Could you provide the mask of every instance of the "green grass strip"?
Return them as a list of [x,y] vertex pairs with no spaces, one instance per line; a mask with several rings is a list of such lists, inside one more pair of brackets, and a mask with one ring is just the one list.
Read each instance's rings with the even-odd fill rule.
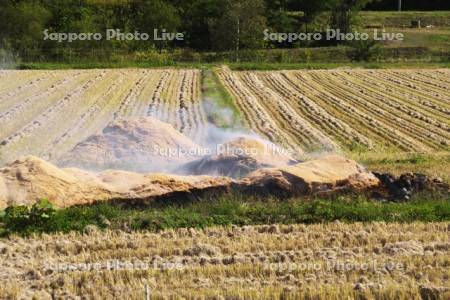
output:
[[[16,215],[12,216],[11,210],[7,213],[0,217],[0,231],[5,235],[13,233],[24,235],[35,233],[42,233],[82,231],[89,225],[94,225],[100,228],[143,230],[157,231],[174,228],[205,228],[211,226],[279,224],[313,223],[332,222],[336,220],[344,222],[372,222],[376,221],[393,222],[437,222],[450,221],[450,197],[424,194],[416,197],[413,201],[402,203],[385,203],[366,199],[359,197],[341,197],[333,200],[311,199],[293,199],[284,201],[272,199],[264,200],[233,195],[224,196],[214,199],[204,199],[188,203],[158,203],[145,207],[133,207],[117,204],[97,204],[90,206],[73,207],[44,213],[37,211],[24,213],[24,207],[16,207]],[[40,214],[46,215],[41,218]]]

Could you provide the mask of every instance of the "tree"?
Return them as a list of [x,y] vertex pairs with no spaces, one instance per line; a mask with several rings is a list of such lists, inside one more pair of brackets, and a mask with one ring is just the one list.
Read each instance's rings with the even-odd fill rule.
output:
[[276,0],[272,1],[266,1],[267,21],[268,24],[271,29],[276,32],[296,32],[298,29],[298,17],[294,16],[289,13],[289,0]]
[[[450,10],[450,1],[446,0],[409,0],[407,1],[402,1],[402,10],[414,10],[418,11],[443,10]],[[379,0],[368,4],[364,9],[371,10],[380,10],[389,11],[398,9],[398,1],[388,0]]]
[[186,33],[186,38],[190,47],[201,50],[212,50],[211,32],[211,28],[210,24],[211,20],[217,20],[222,14],[222,10],[223,6],[221,0],[195,0],[190,2],[188,1],[184,1],[182,6],[176,6],[183,11],[181,13],[183,19],[181,27]]
[[360,10],[374,0],[331,0],[331,23],[334,29],[338,29],[345,33],[350,32],[352,23],[354,18]]
[[218,18],[210,20],[209,25],[212,37],[212,44],[216,50],[229,50],[233,49],[237,51],[244,48],[250,49],[261,48],[264,42],[263,38],[263,32],[266,27],[265,6],[263,0],[225,0],[222,5],[222,15]]
[[[132,5],[132,14],[127,16],[128,18],[132,17],[132,22],[134,29],[140,31],[141,33],[145,32],[152,35],[154,30],[156,29],[160,31],[164,29],[168,32],[173,32],[177,30],[181,22],[176,8],[168,2],[163,0],[154,0],[150,1],[135,1]],[[159,41],[157,45],[161,50],[167,43],[166,41]]]
[[27,2],[5,1],[2,5],[0,12],[0,48],[5,48],[10,47],[10,50],[21,55],[28,55],[39,49],[42,43],[42,33],[51,14],[43,7],[37,3],[33,2]]
[[292,1],[291,7],[296,10],[303,11],[304,14],[303,19],[306,29],[308,32],[308,27],[315,19],[318,15],[326,11],[329,11],[334,5],[335,0],[323,0],[319,1],[303,0],[298,0],[296,1]]

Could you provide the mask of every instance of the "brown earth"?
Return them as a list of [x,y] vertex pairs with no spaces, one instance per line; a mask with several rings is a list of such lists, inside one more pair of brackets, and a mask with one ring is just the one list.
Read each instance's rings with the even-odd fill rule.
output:
[[145,202],[160,197],[177,197],[197,195],[203,192],[210,192],[217,193],[229,190],[240,191],[250,194],[261,194],[280,196],[305,195],[340,192],[342,189],[360,191],[371,189],[377,186],[379,182],[372,174],[366,171],[354,161],[337,156],[330,156],[287,167],[258,170],[239,181],[226,177],[200,176],[186,176],[155,174],[143,174],[124,171],[112,170],[97,173],[93,173],[73,168],[61,169],[36,157],[28,156],[0,169],[0,208],[21,204],[30,205],[42,198],[46,198],[59,207],[66,207],[74,205],[90,204],[96,201],[132,201]]
[[164,170],[168,171],[182,163],[184,163],[197,158],[196,153],[200,153],[200,146],[196,144],[191,140],[175,129],[169,124],[150,117],[143,118],[125,119],[116,120],[111,123],[99,134],[90,136],[84,141],[75,146],[70,152],[66,154],[58,161],[58,165],[65,167],[76,167],[85,169],[98,171],[108,169],[116,169],[139,172],[152,172]]

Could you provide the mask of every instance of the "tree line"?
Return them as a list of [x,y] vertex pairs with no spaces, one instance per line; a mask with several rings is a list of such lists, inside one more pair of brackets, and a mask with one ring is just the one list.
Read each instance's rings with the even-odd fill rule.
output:
[[[271,42],[263,39],[263,31],[267,28],[274,32],[305,32],[315,30],[323,30],[328,27],[340,29],[344,32],[351,30],[352,23],[357,12],[376,0],[324,0],[320,1],[302,0],[113,0],[2,0],[0,10],[0,48],[20,57],[31,58],[50,58],[56,55],[86,55],[86,53],[107,53],[111,51],[140,51],[185,48],[197,51],[227,51],[231,50],[294,47],[299,45]],[[153,32],[153,29],[164,29],[169,32],[181,32],[185,35],[183,41],[156,41],[152,39],[145,41],[119,41],[113,40],[77,41],[62,43],[43,39],[43,33],[46,29],[50,32],[104,32],[109,28],[119,29],[123,32]]]
[[401,5],[402,10],[414,11],[425,11],[450,10],[450,1],[446,0],[388,0],[380,0],[369,3],[366,7],[367,10],[380,10],[389,11],[398,10],[399,5],[399,1]]

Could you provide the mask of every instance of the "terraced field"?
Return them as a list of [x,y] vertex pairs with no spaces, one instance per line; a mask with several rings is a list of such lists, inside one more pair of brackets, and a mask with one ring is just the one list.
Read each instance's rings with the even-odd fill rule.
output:
[[174,125],[177,129],[194,138],[201,137],[206,117],[201,105],[199,105],[199,70],[191,70],[155,69],[156,70],[119,69],[113,70],[5,71],[0,71],[0,162],[10,161],[24,154],[32,154],[55,161],[60,155],[88,136],[104,128],[107,123],[114,119],[130,116],[155,116]]
[[217,71],[227,90],[233,95],[251,128],[270,139],[279,143],[290,149],[301,149],[300,152],[335,149],[407,152],[424,152],[431,153],[449,150],[450,138],[450,70],[355,70],[305,71],[235,72],[224,68]]

